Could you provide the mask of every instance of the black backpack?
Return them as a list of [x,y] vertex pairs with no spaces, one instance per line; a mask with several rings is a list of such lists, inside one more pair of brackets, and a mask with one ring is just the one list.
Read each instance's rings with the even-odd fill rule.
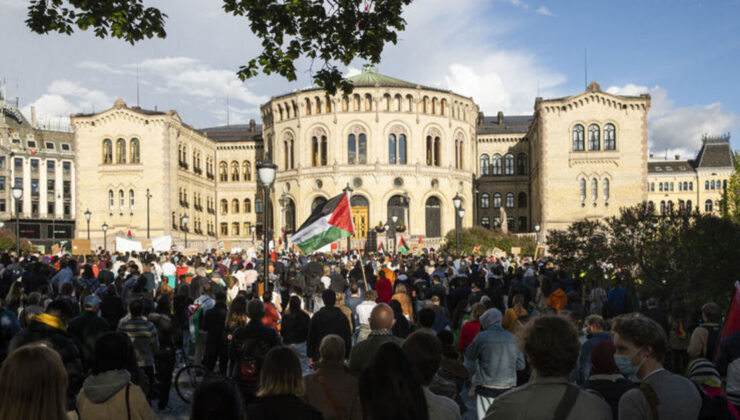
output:
[[734,419],[728,407],[728,401],[726,397],[722,395],[718,395],[714,397],[709,396],[702,388],[695,384],[701,397],[702,403],[701,409],[698,418],[700,420],[730,420]]
[[0,296],[4,297],[8,294],[13,283],[15,281],[22,275],[20,268],[16,266],[11,267],[13,268],[6,268],[0,276]]
[[248,338],[242,342],[239,351],[232,377],[240,386],[254,394],[259,387],[259,380],[262,364],[267,353],[271,347],[265,341],[259,338]]

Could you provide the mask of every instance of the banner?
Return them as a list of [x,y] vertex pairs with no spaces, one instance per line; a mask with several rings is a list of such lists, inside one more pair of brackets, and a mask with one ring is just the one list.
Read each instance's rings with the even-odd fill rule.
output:
[[152,249],[155,251],[170,251],[172,244],[172,236],[162,236],[160,237],[152,238],[151,241]]
[[139,252],[143,251],[141,242],[128,239],[121,237],[116,237],[116,251],[121,252]]

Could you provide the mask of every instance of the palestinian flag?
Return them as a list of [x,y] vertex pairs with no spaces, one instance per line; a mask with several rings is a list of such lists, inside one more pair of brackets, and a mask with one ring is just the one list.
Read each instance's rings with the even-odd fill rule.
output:
[[306,254],[310,254],[322,247],[335,241],[354,234],[354,229],[351,214],[351,208],[347,194],[341,194],[332,198],[322,206],[316,208],[309,217],[292,236],[292,241]]
[[409,247],[402,235],[401,238],[399,242],[398,247],[399,252],[405,255],[409,253]]

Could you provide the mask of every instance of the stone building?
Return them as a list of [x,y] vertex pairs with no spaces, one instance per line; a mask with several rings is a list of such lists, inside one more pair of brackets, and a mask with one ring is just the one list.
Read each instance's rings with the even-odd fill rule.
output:
[[[6,102],[4,88],[0,85],[0,220],[4,221],[4,226],[15,231],[17,218],[20,237],[28,239],[35,245],[44,247],[48,250],[53,243],[73,238],[75,229],[74,219],[76,214],[75,191],[76,172],[73,163],[75,156],[75,151],[72,132],[50,130],[39,128],[36,119],[35,109],[31,107],[31,122],[23,116],[18,107]],[[11,190],[14,185],[22,186],[23,194],[17,203],[13,198]]]

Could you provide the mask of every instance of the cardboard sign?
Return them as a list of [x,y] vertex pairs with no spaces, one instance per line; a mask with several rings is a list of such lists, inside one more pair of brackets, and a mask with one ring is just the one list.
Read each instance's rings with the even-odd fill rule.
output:
[[51,251],[52,255],[57,255],[59,254],[61,250],[59,246],[59,245],[54,244],[53,246],[52,244]]
[[196,248],[185,248],[182,252],[184,255],[189,256],[193,256],[198,254],[198,249]]
[[538,245],[536,248],[534,259],[536,261],[544,257],[545,255],[546,247],[543,245]]
[[521,252],[521,248],[519,247],[511,247],[511,254],[515,256],[519,256]]
[[152,248],[152,241],[150,240],[145,240],[143,241],[142,242],[142,249],[147,250]]
[[493,255],[497,258],[499,258],[506,255],[504,251],[496,247],[493,250]]
[[72,243],[72,250],[71,255],[87,255],[91,254],[91,241],[87,239],[73,239],[71,243]]

